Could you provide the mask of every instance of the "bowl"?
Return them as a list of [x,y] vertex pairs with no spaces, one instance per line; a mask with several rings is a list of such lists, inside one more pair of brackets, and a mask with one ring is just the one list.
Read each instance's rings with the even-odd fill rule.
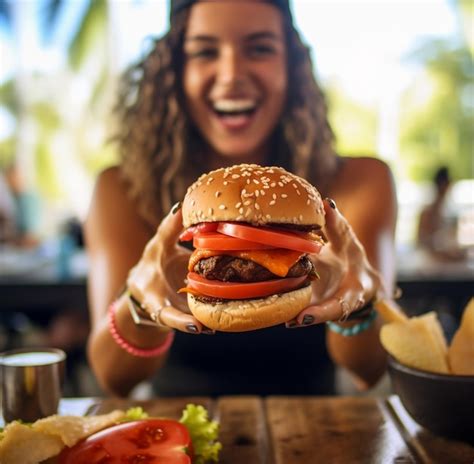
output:
[[417,423],[435,434],[445,437],[465,441],[474,444],[474,376],[467,376],[440,374],[419,370],[401,364],[389,355],[388,369],[394,391],[399,397],[406,410]]

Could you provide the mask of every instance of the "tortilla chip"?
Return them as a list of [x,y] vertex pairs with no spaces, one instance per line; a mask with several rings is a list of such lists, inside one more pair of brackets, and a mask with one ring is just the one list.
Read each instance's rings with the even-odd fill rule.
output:
[[448,374],[449,370],[447,359],[447,343],[435,312],[431,312],[418,317],[413,317],[403,322],[394,322],[384,325],[381,330],[380,335],[381,342],[385,349],[396,359],[401,363],[410,367],[433,372]]
[[456,332],[451,342],[451,344],[448,350],[448,360],[452,374],[463,375],[474,375],[474,298],[471,298],[463,313],[460,326]]

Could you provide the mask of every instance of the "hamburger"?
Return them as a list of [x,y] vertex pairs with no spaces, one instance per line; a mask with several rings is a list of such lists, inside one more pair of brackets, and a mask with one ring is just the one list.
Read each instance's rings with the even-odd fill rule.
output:
[[186,287],[178,291],[187,293],[189,309],[199,321],[211,329],[230,332],[239,332],[264,328],[289,321],[311,303],[311,281],[317,277],[310,255],[319,252],[324,242],[319,232],[325,223],[325,214],[321,197],[317,189],[305,180],[279,167],[264,167],[257,165],[242,164],[215,170],[201,176],[187,191],[182,206],[184,232],[180,236],[181,241],[192,241],[194,249],[189,261]]

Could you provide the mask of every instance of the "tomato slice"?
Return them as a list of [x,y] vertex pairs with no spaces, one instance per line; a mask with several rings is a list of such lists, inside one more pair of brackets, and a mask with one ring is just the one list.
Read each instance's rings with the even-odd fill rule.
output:
[[216,232],[205,232],[207,233],[196,232],[193,239],[193,244],[195,248],[215,250],[247,250],[270,249],[274,248],[272,246],[246,240],[244,240]]
[[273,247],[290,249],[307,253],[318,253],[323,245],[319,242],[310,240],[303,238],[299,234],[266,227],[256,227],[240,224],[223,222],[218,224],[217,231],[224,234],[241,239],[273,246]]
[[199,232],[212,232],[216,231],[218,226],[218,222],[204,222],[188,228],[179,235],[179,241],[188,241],[192,240],[195,234]]
[[137,421],[127,422],[111,427],[92,435],[70,448],[65,448],[59,456],[58,464],[98,464],[147,463],[192,464],[191,456],[185,452],[191,448],[191,439],[188,429],[182,424],[176,421],[168,419],[144,419]]
[[269,280],[260,282],[245,283],[235,282],[224,282],[206,279],[198,274],[193,272],[187,274],[188,286],[191,290],[195,290],[204,295],[224,299],[246,299],[264,297],[274,294],[287,292],[298,288],[306,280],[307,276]]

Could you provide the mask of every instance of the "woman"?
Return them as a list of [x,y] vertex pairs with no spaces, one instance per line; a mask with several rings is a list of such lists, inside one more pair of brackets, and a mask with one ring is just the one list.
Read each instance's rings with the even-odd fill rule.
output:
[[[396,216],[395,193],[389,169],[381,162],[370,158],[344,159],[335,155],[323,97],[314,79],[309,54],[294,28],[287,0],[204,1],[178,0],[171,1],[171,28],[156,44],[148,56],[128,74],[129,81],[121,98],[122,131],[120,135],[122,166],[107,170],[99,176],[85,230],[91,260],[89,287],[92,327],[88,349],[90,362],[102,386],[108,391],[124,395],[139,382],[156,374],[158,394],[289,393],[332,393],[332,372],[324,352],[324,321],[335,321],[327,332],[326,345],[333,361],[349,370],[360,389],[373,385],[384,371],[385,357],[378,340],[379,321],[336,322],[351,312],[366,306],[382,289],[380,274],[390,292],[394,277],[393,239]],[[203,171],[244,162],[282,166],[311,181],[323,194],[336,200],[326,202],[328,244],[316,260],[321,279],[314,286],[314,303],[285,326],[248,333],[192,337],[182,332],[205,334],[210,332],[189,313],[175,294],[184,279],[189,252],[175,243],[182,227],[179,207],[168,214],[172,204],[182,199],[187,188]],[[116,295],[126,282],[130,294],[146,311],[160,315],[155,326],[135,325],[129,310],[129,294]],[[347,328],[355,325],[358,335],[348,336]],[[171,336],[177,334],[171,350]]]

